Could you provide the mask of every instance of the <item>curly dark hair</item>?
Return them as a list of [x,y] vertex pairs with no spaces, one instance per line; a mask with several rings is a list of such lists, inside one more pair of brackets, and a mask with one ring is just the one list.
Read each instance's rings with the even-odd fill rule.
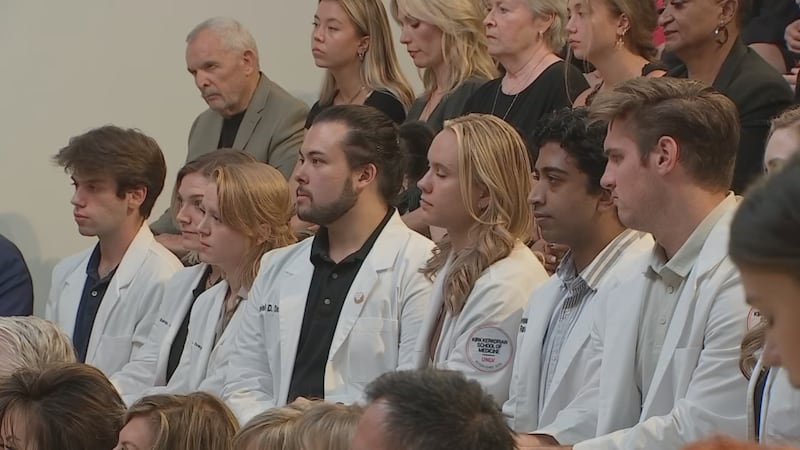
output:
[[574,160],[579,170],[588,176],[587,193],[596,194],[602,191],[600,181],[606,166],[607,158],[604,152],[604,142],[608,128],[604,122],[591,123],[588,119],[588,110],[584,108],[564,108],[555,111],[541,119],[537,127],[528,139],[528,146],[532,163],[535,164],[540,148],[547,143],[558,143]]

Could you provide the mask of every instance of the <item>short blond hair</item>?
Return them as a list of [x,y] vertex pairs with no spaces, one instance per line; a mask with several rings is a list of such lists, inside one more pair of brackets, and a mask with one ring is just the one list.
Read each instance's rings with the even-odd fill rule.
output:
[[[567,0],[528,0],[528,5],[531,11],[535,16],[542,17],[552,16],[553,21],[549,28],[545,32],[543,38],[547,46],[551,51],[556,52],[560,51],[566,42],[567,6]],[[642,0],[645,1],[653,1],[651,0]]]
[[232,450],[232,440],[238,429],[238,422],[233,414],[222,401],[205,392],[196,392],[188,395],[153,395],[144,397],[132,405],[125,414],[124,423],[126,424],[135,417],[143,417],[149,420],[154,437],[153,450]]
[[272,408],[253,417],[236,435],[233,440],[233,449],[244,450],[254,448],[261,450],[299,450],[295,442],[295,436],[299,420],[305,411],[311,407],[312,403],[292,403],[282,407]]
[[315,450],[319,449],[334,450],[350,450],[356,427],[364,411],[363,407],[359,405],[349,405],[318,402],[308,408],[301,416],[294,436],[296,450]]
[[70,339],[55,323],[33,316],[21,316],[17,317],[0,317],[0,354],[4,353],[3,358],[3,363],[0,367],[0,377],[8,376],[17,370],[24,368],[31,369],[42,369],[54,363],[72,363],[76,362],[75,352]]

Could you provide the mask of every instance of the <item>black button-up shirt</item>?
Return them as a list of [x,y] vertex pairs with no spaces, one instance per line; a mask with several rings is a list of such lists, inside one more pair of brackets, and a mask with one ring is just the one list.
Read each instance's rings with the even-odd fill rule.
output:
[[103,278],[100,277],[98,271],[101,257],[99,243],[94,249],[86,268],[86,279],[78,308],[73,334],[73,344],[75,348],[77,357],[80,362],[85,362],[90,338],[94,322],[101,303],[111,280],[116,272],[117,268],[115,268]]
[[322,399],[324,395],[324,376],[330,349],[340,314],[348,292],[364,261],[370,252],[380,234],[394,213],[394,209],[390,208],[385,217],[359,250],[346,257],[337,264],[330,259],[328,233],[326,227],[321,227],[314,238],[311,249],[310,260],[314,266],[314,270],[307,298],[294,367],[287,401],[291,402],[298,397]]

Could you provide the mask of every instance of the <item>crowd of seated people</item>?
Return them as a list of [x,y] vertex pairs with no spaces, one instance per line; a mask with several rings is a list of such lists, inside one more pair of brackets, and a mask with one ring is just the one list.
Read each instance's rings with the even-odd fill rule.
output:
[[[73,137],[51,158],[75,187],[71,202],[78,233],[94,239],[90,247],[55,264],[43,318],[33,317],[33,285],[20,250],[0,235],[0,447],[12,449],[406,450],[461,449],[523,450],[540,448],[631,449],[800,448],[800,209],[800,110],[794,104],[795,53],[800,47],[800,3],[739,0],[318,0],[309,36],[313,62],[324,71],[318,102],[309,108],[263,74],[255,39],[236,19],[211,17],[188,32],[185,65],[208,108],[197,116],[190,132],[185,165],[178,169],[167,212],[152,218],[154,206],[165,185],[167,168],[159,143],[137,129],[107,124]],[[395,47],[403,45],[419,71],[424,89],[416,97],[399,65]]]

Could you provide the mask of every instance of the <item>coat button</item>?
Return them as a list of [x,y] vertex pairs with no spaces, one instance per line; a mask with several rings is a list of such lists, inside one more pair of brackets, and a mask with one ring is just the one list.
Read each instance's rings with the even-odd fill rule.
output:
[[96,291],[91,291],[91,295],[92,297],[96,297],[98,294],[98,292]]
[[325,298],[323,301],[323,302],[325,305],[329,305],[331,304],[331,300],[329,298]]

